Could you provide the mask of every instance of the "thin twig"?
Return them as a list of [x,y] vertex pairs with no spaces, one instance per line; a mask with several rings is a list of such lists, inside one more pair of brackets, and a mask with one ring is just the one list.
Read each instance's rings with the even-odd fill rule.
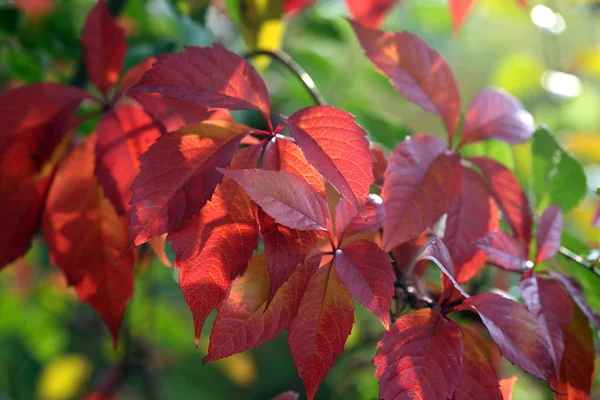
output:
[[564,246],[560,246],[559,250],[559,254],[575,262],[580,265],[589,270],[598,276],[600,276],[600,270],[596,266],[596,265],[589,262],[582,257],[573,252]]
[[281,50],[276,51],[260,50],[256,50],[246,54],[244,58],[253,58],[259,56],[267,56],[279,62],[288,69],[301,81],[316,105],[326,105],[327,103],[320,93],[311,77],[305,72],[301,66],[292,59],[290,55]]

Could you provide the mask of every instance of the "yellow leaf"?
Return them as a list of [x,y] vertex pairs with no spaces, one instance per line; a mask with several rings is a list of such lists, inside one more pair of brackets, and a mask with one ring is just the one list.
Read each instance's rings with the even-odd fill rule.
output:
[[[275,51],[280,49],[285,28],[285,24],[282,20],[283,10],[283,0],[241,0],[241,25],[242,33],[246,43],[250,50],[264,50]],[[264,68],[268,65],[270,60],[266,57],[257,57],[255,61],[259,69]]]
[[74,398],[81,390],[89,378],[91,373],[91,364],[87,358],[80,354],[70,354],[61,356],[51,361],[45,366],[39,378],[37,389],[38,397],[43,400],[58,400]]
[[585,163],[600,163],[600,133],[596,132],[574,132],[561,137],[561,142],[566,149],[578,159]]

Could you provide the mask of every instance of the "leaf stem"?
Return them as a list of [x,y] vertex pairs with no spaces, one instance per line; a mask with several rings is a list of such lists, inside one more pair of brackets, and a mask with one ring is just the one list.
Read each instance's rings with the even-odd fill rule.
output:
[[299,64],[295,62],[289,54],[281,50],[274,51],[264,50],[255,50],[244,55],[245,58],[253,58],[259,56],[267,56],[277,61],[293,73],[303,84],[309,94],[316,105],[326,105],[326,102],[318,90],[313,80]]

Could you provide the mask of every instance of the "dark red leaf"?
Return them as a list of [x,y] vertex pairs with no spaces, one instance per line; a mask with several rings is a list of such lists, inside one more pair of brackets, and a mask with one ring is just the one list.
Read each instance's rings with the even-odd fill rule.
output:
[[497,139],[512,144],[525,142],[532,136],[535,130],[535,126],[532,115],[526,111],[518,100],[509,94],[499,89],[485,88],[475,97],[470,105],[465,117],[459,146],[488,139]]
[[594,375],[594,363],[595,359],[594,340],[591,330],[584,314],[579,308],[575,306],[573,314],[569,324],[565,326],[563,331],[564,339],[564,354],[562,359],[560,379],[553,379],[552,383],[557,391],[565,395],[555,393],[554,398],[558,400],[586,400],[590,397],[592,383]]
[[483,238],[477,241],[477,246],[489,256],[490,262],[506,270],[521,272],[533,266],[528,260],[522,245],[519,241],[511,236],[505,231],[499,229],[490,233]]
[[482,293],[470,297],[457,307],[458,310],[469,310],[477,312],[481,318],[494,342],[498,345],[503,356],[507,359],[535,377],[548,381],[552,373],[552,362],[548,352],[548,347],[542,331],[535,319],[523,306],[514,301],[495,293]]
[[517,179],[513,173],[503,165],[489,158],[483,157],[469,158],[482,173],[488,182],[492,193],[513,232],[525,245],[525,251],[527,254],[532,235],[533,214],[527,197],[519,184]]
[[281,171],[275,171],[259,169],[237,170],[218,169],[224,174],[234,179],[259,206],[278,223],[293,229],[304,230],[326,230],[330,223],[328,210],[326,201],[306,182],[292,173]]
[[133,272],[134,254],[132,249],[125,251],[118,266],[112,267],[127,242],[127,225],[125,220],[118,216],[109,200],[103,196],[102,190],[94,177],[94,146],[95,136],[90,136],[72,152],[59,167],[49,192],[43,219],[44,235],[53,261],[64,274],[69,284],[74,287],[80,299],[88,303],[103,319],[111,332],[115,346],[118,339],[119,328],[126,305],[133,293],[134,277]]
[[563,327],[569,324],[573,313],[573,304],[568,294],[560,282],[543,278],[535,274],[520,281],[521,294],[529,311],[536,319],[548,344],[550,356],[553,362],[555,370],[555,377],[559,377],[564,348],[563,337]]
[[283,0],[284,13],[290,16],[292,16],[302,11],[316,2],[316,0]]
[[232,283],[219,309],[219,313],[213,325],[208,354],[203,361],[210,362],[257,347],[261,344],[274,339],[282,330],[289,328],[297,311],[302,297],[312,275],[319,265],[320,258],[313,258],[310,262],[299,267],[281,287],[267,307],[267,301],[269,294],[269,272],[267,268],[267,260],[264,254],[254,255],[243,276],[238,276]]
[[363,25],[370,28],[377,28],[382,22],[384,17],[400,0],[346,0],[349,11],[353,18],[354,18]]
[[422,276],[426,269],[429,263],[427,260],[416,261],[418,257],[431,240],[429,232],[425,232],[417,238],[407,241],[392,250],[393,256],[400,268],[402,272],[406,272],[414,264],[416,264],[413,269],[412,275]]
[[459,283],[465,283],[478,273],[485,264],[487,257],[484,251],[478,249],[475,242],[499,227],[498,216],[498,209],[488,190],[487,184],[481,176],[466,166],[461,166],[462,172],[462,186],[460,196],[450,210],[446,220],[446,228],[444,236],[444,241],[452,258],[456,278]]
[[313,165],[317,171],[335,187],[337,191],[362,212],[370,187],[374,180],[373,173],[373,157],[366,137],[367,133],[356,123],[353,116],[344,111],[328,106],[316,106],[303,109],[290,116],[286,122],[289,130],[304,154],[309,163]]
[[130,208],[129,201],[131,197],[131,186],[140,169],[139,157],[163,134],[162,128],[140,108],[128,104],[111,110],[104,114],[97,127],[96,151],[96,176],[106,195],[113,204],[118,214],[122,214]]
[[[176,255],[175,267],[180,269],[179,280],[181,289],[194,317],[195,336],[197,344],[205,321],[210,312],[220,305],[233,279],[237,276],[243,274],[249,261],[258,245],[258,228],[256,220],[256,206],[232,178],[225,177],[214,193],[211,199],[201,211],[180,229],[169,233],[167,239],[172,245],[173,250]],[[240,169],[257,167],[261,147],[253,146],[238,151],[232,160],[230,168]]]
[[127,46],[123,30],[110,15],[106,5],[105,0],[98,0],[96,4],[89,14],[83,28],[81,42],[87,72],[90,79],[97,88],[106,95],[108,91],[118,80],[123,67],[123,63]]
[[442,56],[422,39],[407,32],[395,33],[369,29],[356,22],[351,21],[353,27],[367,56],[379,72],[388,77],[391,83],[400,94],[427,111],[440,116],[443,120],[448,133],[448,144],[452,144],[453,135],[457,129],[460,119],[460,98],[457,86],[450,68]]
[[338,355],[343,353],[345,343],[351,332],[354,321],[354,303],[348,289],[340,282],[332,261],[317,270],[311,278],[300,304],[297,314],[290,327],[287,340],[289,344],[292,357],[299,375],[304,382],[309,400],[312,400],[322,380],[333,365]]
[[394,286],[395,276],[389,255],[373,242],[366,240],[359,240],[350,243],[335,251],[335,260],[336,270],[340,280],[349,290],[352,295],[364,306],[380,319],[385,328],[389,329],[389,313],[394,292]]
[[467,327],[461,326],[460,330],[463,353],[464,371],[452,398],[454,400],[502,400],[502,396],[495,372],[492,365],[492,361],[487,350],[488,346],[477,333]]
[[477,0],[449,0],[448,3],[453,29],[455,33],[459,32],[463,24],[467,18],[475,4],[477,3]]
[[581,287],[573,278],[563,275],[548,269],[547,273],[552,277],[560,281],[569,293],[573,300],[586,316],[591,323],[595,325],[597,329],[600,329],[600,317],[590,306],[585,298],[584,294]]
[[499,382],[502,394],[503,400],[511,400],[512,398],[512,394],[514,385],[517,380],[517,376],[514,376],[506,378],[500,380]]
[[383,185],[385,171],[387,168],[387,161],[386,156],[384,152],[381,148],[377,147],[372,147],[371,150],[373,154],[375,160],[373,164],[373,171],[376,185]]
[[419,134],[410,137],[399,145],[391,154],[388,162],[382,194],[386,215],[384,225],[383,244],[384,250],[389,250],[409,240],[418,236],[424,231],[434,225],[442,215],[448,212],[454,204],[460,193],[460,185],[462,172],[460,166],[460,157],[456,154],[444,154],[445,146],[442,140],[425,134]]
[[536,236],[537,246],[535,263],[537,264],[545,261],[551,258],[556,254],[560,247],[562,228],[562,213],[560,207],[555,205],[551,205],[546,208],[540,217],[538,224]]
[[222,175],[214,167],[226,167],[234,154],[242,137],[248,132],[249,128],[232,122],[216,121],[205,121],[200,124],[189,126],[163,136],[140,157],[141,171],[135,179],[132,188],[130,223],[130,243],[137,245],[144,243],[151,237],[163,234],[182,226],[200,211],[204,205],[211,197],[216,186],[222,180]]
[[183,102],[210,108],[220,108],[233,110],[246,109],[254,109],[260,111],[270,125],[270,101],[267,89],[262,79],[251,64],[244,58],[227,50],[218,44],[203,48],[186,46],[183,53],[170,54],[160,58],[144,76],[130,91],[135,91],[147,93],[160,93],[162,96]]
[[375,377],[379,378],[380,398],[385,399],[446,399],[451,398],[463,374],[463,350],[458,325],[448,320],[437,311],[433,309],[421,309],[415,312],[401,316],[394,323],[388,332],[384,332],[381,341],[377,344],[378,350],[373,361],[376,367]]
[[339,243],[345,238],[356,234],[368,232],[376,232],[383,224],[385,217],[385,211],[382,199],[378,196],[374,194],[370,194],[367,198],[364,209],[365,211],[365,217],[361,216],[356,208],[351,205],[350,202],[341,198],[336,207],[335,219],[336,231]]

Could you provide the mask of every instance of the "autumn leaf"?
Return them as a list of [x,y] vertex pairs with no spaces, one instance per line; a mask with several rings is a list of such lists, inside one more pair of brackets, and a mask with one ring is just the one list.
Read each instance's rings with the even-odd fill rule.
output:
[[546,273],[553,278],[561,282],[570,295],[572,299],[575,303],[588,319],[597,329],[600,329],[600,317],[590,306],[585,298],[582,288],[573,278],[556,272],[551,270],[546,271]]
[[380,341],[377,345],[378,349],[373,362],[376,367],[375,377],[379,379],[380,397],[386,399],[418,398],[427,399],[436,399],[451,398],[463,375],[463,350],[458,325],[447,319],[436,310],[425,308],[402,316],[395,321],[388,332],[384,332]]
[[348,289],[341,283],[332,261],[317,270],[312,276],[300,303],[298,312],[290,327],[287,340],[289,344],[292,357],[299,375],[304,382],[309,400],[313,399],[320,383],[335,362],[336,357],[344,351],[344,345],[351,332],[354,321],[354,303]]
[[340,280],[357,300],[370,311],[379,318],[385,328],[389,329],[389,313],[394,292],[394,286],[395,276],[389,255],[373,242],[366,240],[356,240],[335,251],[335,268]]
[[470,105],[465,115],[459,147],[469,143],[474,143],[482,140],[491,139],[501,140],[510,144],[522,143],[530,139],[535,131],[534,118],[526,111],[518,100],[509,94],[499,89],[487,88],[479,92]]
[[341,198],[336,207],[335,216],[336,235],[340,244],[346,238],[360,233],[375,232],[382,226],[385,218],[385,211],[382,199],[378,195],[370,194],[367,198],[364,209],[365,211],[365,217],[361,216],[356,208],[352,206],[350,202]]
[[500,380],[499,382],[502,394],[502,396],[503,400],[511,400],[512,398],[513,389],[514,385],[517,380],[517,376],[513,376],[511,377],[505,378]]
[[383,226],[383,248],[389,250],[405,242],[418,236],[424,231],[434,225],[442,215],[448,212],[454,204],[460,193],[462,171],[460,167],[460,157],[456,154],[445,154],[445,146],[442,140],[425,134],[418,134],[410,137],[399,145],[391,154],[388,162],[382,194],[386,214]]
[[457,307],[456,310],[469,310],[478,313],[491,336],[493,341],[497,344],[503,356],[512,363],[517,365],[526,372],[540,379],[548,381],[552,374],[552,363],[544,335],[536,320],[525,307],[514,301],[495,293],[481,293],[470,297]]
[[444,241],[452,258],[454,266],[456,279],[460,283],[466,282],[476,275],[486,263],[487,254],[476,246],[476,242],[490,232],[499,228],[498,215],[498,209],[488,190],[487,184],[481,176],[466,166],[461,166],[462,174],[462,183],[461,192],[457,200],[449,210],[446,221],[446,229],[444,235]]
[[540,218],[538,224],[536,236],[537,245],[536,256],[536,265],[551,258],[556,254],[560,247],[562,228],[562,213],[560,207],[552,205],[545,209]]
[[286,122],[287,127],[301,149],[309,163],[347,199],[363,213],[364,203],[374,179],[373,174],[373,157],[366,137],[367,133],[356,123],[352,115],[344,111],[328,106],[316,106],[303,109],[291,115]]
[[106,96],[108,91],[118,80],[123,67],[123,63],[127,46],[123,30],[110,15],[105,0],[98,0],[96,4],[89,14],[85,22],[82,33],[81,43],[87,72],[91,80],[98,89]]
[[382,23],[384,16],[401,0],[346,0],[346,4],[352,17],[354,18],[363,25],[369,28],[376,28]]
[[458,33],[473,8],[477,2],[477,0],[449,0],[448,5],[452,22],[452,25],[454,33]]
[[94,152],[95,138],[93,134],[74,150],[59,167],[49,192],[43,217],[44,236],[53,261],[66,277],[69,284],[74,287],[80,299],[90,305],[103,318],[111,333],[115,346],[118,339],[118,333],[125,308],[129,299],[133,293],[134,277],[133,272],[134,254],[131,248],[122,254],[119,266],[112,267],[127,242],[127,225],[125,220],[118,216],[110,201],[104,196],[102,190],[94,176]]
[[316,2],[316,0],[284,0],[283,3],[284,7],[284,11],[287,15],[292,16],[302,11]]
[[422,39],[407,32],[395,33],[366,28],[359,23],[350,21],[367,56],[378,71],[387,77],[396,90],[410,101],[418,105],[427,111],[441,117],[447,130],[448,138],[448,144],[452,145],[453,137],[460,121],[460,98],[457,86],[450,68],[442,56]]
[[282,330],[288,329],[292,322],[309,281],[319,265],[320,257],[315,258],[300,267],[281,285],[280,289],[267,307],[267,302],[270,290],[269,273],[267,266],[267,259],[265,254],[258,254],[252,258],[243,276],[237,276],[232,283],[219,309],[219,313],[213,325],[208,352],[204,362],[210,362],[257,347],[261,344],[274,339]]
[[329,218],[329,213],[325,199],[318,194],[307,182],[290,173],[283,171],[274,171],[258,169],[238,170],[230,170],[218,169],[224,174],[234,179],[259,206],[278,223],[293,229],[302,230],[326,230],[330,223]]
[[233,110],[246,109],[252,109],[260,111],[270,125],[270,99],[264,82],[249,62],[242,57],[216,44],[212,47],[196,47],[186,46],[183,53],[169,54],[160,58],[135,86],[128,90],[149,93],[158,93],[165,97],[187,103],[210,108],[220,108]]
[[[256,220],[256,207],[234,180],[226,177],[217,188],[212,198],[201,211],[180,229],[169,232],[167,239],[171,244],[176,257],[174,266],[180,270],[179,280],[180,286],[194,317],[195,337],[197,345],[205,321],[210,312],[221,304],[232,281],[237,276],[243,274],[254,251],[258,245],[258,226]],[[260,154],[260,146],[253,146],[238,151],[231,162],[230,168],[240,169],[256,167]]]
[[163,136],[140,157],[141,170],[133,182],[132,189],[130,221],[130,243],[140,245],[152,237],[169,232],[182,226],[200,211],[204,205],[211,197],[216,186],[223,177],[214,167],[226,167],[236,151],[240,141],[249,131],[248,127],[231,122],[219,121],[205,121],[197,125],[189,126]]
[[129,201],[131,197],[130,189],[135,178],[140,170],[140,157],[163,133],[162,128],[140,108],[129,105],[125,105],[106,112],[98,124],[95,153],[96,171],[96,176],[106,195],[112,203],[118,213],[122,214],[130,208]]
[[533,266],[527,261],[527,256],[521,242],[520,242],[505,231],[499,229],[489,233],[483,238],[477,241],[477,246],[489,256],[489,261],[497,266],[510,271],[522,272]]

